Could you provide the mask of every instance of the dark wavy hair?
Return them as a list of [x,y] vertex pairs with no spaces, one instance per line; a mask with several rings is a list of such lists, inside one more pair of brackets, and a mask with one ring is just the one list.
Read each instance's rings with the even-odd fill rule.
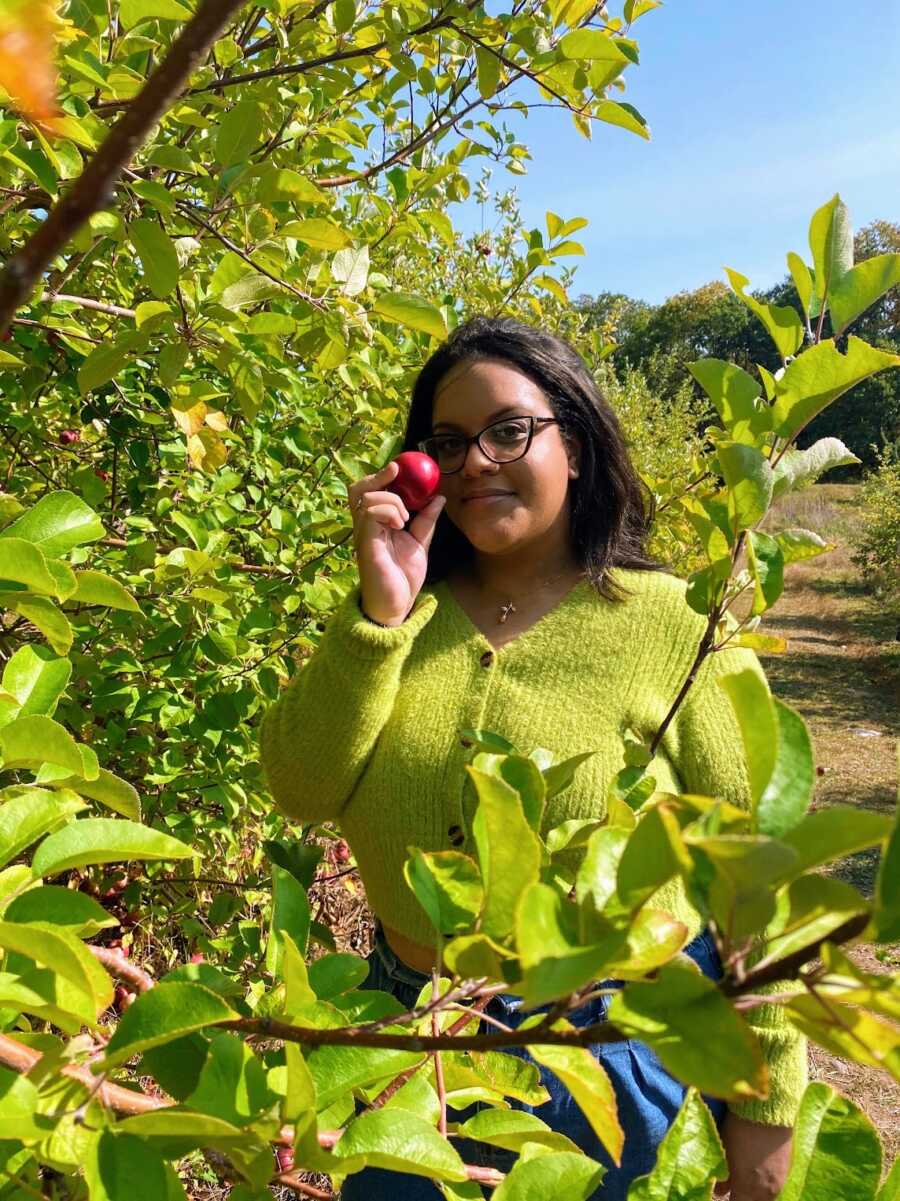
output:
[[[542,391],[552,409],[563,438],[579,437],[581,446],[579,476],[570,482],[571,531],[574,554],[599,595],[610,601],[623,601],[630,593],[609,576],[611,567],[667,572],[668,566],[648,558],[645,546],[655,512],[654,500],[632,464],[618,417],[603,396],[580,355],[564,340],[511,318],[476,316],[460,325],[425,363],[414,384],[403,449],[416,450],[418,443],[432,434],[434,395],[442,378],[458,364],[486,359],[503,361],[530,378]],[[453,569],[474,559],[474,547],[444,513],[440,514],[430,550],[426,582],[440,581]]]

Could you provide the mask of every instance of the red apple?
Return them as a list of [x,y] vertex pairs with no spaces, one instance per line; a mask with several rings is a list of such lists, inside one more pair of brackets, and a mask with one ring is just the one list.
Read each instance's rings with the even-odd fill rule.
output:
[[60,443],[64,445],[70,445],[79,442],[81,439],[81,435],[79,431],[71,429],[66,429],[61,432],[59,436]]
[[396,493],[411,512],[421,510],[437,492],[440,479],[440,471],[437,462],[429,456],[419,452],[410,451],[401,453],[394,461],[399,465],[399,472],[387,490]]
[[205,957],[202,953],[196,952],[190,956],[189,962],[192,964],[202,964],[206,962]]
[[294,1154],[292,1149],[287,1147],[278,1147],[276,1150],[276,1155],[279,1171],[283,1173],[293,1172],[294,1168]]

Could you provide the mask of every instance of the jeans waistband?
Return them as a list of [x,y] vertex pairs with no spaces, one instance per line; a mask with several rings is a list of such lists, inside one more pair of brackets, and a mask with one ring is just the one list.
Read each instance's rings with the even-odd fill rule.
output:
[[[373,952],[378,958],[387,975],[392,979],[420,990],[430,980],[429,976],[408,965],[397,956],[387,941],[381,923],[376,920],[374,933]],[[718,970],[716,975],[721,975],[721,967],[718,963],[718,955],[709,929],[705,928],[683,949],[683,953],[697,959],[702,948],[706,950],[708,956],[714,959]]]

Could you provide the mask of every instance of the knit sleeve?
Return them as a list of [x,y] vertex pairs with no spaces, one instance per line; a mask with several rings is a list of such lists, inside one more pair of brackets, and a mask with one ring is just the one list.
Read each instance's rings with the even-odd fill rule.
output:
[[[751,803],[750,783],[740,729],[728,695],[719,683],[724,675],[748,669],[766,679],[755,652],[746,648],[728,647],[707,657],[673,723],[672,751],[685,791],[724,799],[747,810]],[[791,1126],[807,1081],[807,1040],[788,1023],[783,1006],[769,1003],[745,1014],[760,1044],[769,1073],[769,1093],[766,1099],[732,1104],[729,1108],[737,1115],[762,1124]],[[793,985],[778,981],[760,992],[782,993],[792,991]]]
[[421,593],[406,620],[398,627],[385,628],[366,620],[359,607],[360,591],[358,584],[343,600],[329,622],[315,651],[263,718],[260,737],[262,764],[271,792],[278,806],[292,818],[306,822],[336,819],[349,798],[390,715],[398,691],[402,668],[417,636],[436,610],[437,600],[431,593]]

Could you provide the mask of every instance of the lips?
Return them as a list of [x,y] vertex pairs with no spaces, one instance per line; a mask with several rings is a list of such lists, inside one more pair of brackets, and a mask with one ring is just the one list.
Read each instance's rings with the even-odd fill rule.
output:
[[512,492],[500,490],[490,490],[488,491],[473,493],[462,497],[463,503],[475,500],[496,499],[513,495]]

